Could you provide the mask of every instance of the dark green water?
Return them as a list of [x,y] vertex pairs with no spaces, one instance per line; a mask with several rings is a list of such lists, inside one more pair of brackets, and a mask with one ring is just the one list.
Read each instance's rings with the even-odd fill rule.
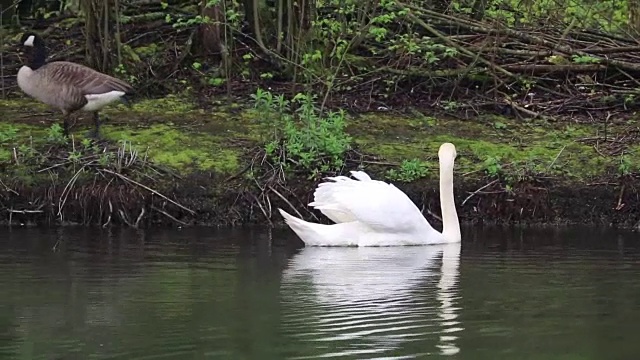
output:
[[265,229],[224,230],[199,229],[159,231],[0,229],[0,359],[296,359],[319,358],[378,359],[440,358],[455,359],[635,359],[640,353],[640,260],[638,234],[579,229],[560,231],[525,230],[493,231],[466,228],[461,246],[447,246],[349,249],[299,248],[297,240],[286,230],[270,233]]

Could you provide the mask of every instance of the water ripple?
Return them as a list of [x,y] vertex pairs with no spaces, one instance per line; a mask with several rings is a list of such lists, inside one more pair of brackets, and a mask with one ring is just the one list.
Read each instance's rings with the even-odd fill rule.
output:
[[415,341],[433,345],[428,353],[451,355],[458,353],[456,333],[464,329],[457,319],[459,313],[458,276],[460,244],[422,247],[379,248],[305,248],[292,259],[282,278],[281,291],[283,313],[283,325],[289,337],[306,345],[298,349],[306,349],[309,355],[296,355],[296,360],[313,357],[332,358],[363,356],[368,358],[403,359],[420,357],[426,353],[411,353],[404,344]]

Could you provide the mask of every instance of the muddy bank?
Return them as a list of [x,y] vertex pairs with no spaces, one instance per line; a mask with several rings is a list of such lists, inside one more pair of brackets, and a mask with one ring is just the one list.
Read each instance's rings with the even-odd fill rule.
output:
[[[233,226],[251,224],[282,225],[282,220],[276,209],[280,207],[288,211],[300,213],[305,219],[329,223],[322,215],[305,206],[311,201],[313,187],[318,183],[301,177],[288,179],[283,187],[264,191],[250,181],[229,178],[209,173],[193,173],[172,182],[165,182],[151,191],[126,182],[113,186],[113,179],[77,184],[67,193],[64,187],[45,184],[3,190],[2,203],[4,209],[2,224],[25,225],[80,225],[103,226],[121,225],[144,228],[150,226]],[[475,181],[457,180],[456,185],[456,199],[461,222],[475,224],[565,225],[570,224],[610,225],[625,228],[638,227],[640,201],[633,186],[624,187],[604,184],[584,186],[521,183],[507,192],[497,184],[480,192],[475,192],[485,184]],[[437,182],[430,180],[421,180],[408,184],[398,184],[423,211],[424,215],[436,228],[441,227]]]
[[[0,108],[0,211],[2,223],[47,225],[78,224],[96,226],[164,226],[268,224],[283,224],[276,207],[300,213],[305,219],[327,221],[319,212],[311,212],[308,207],[315,186],[323,176],[334,174],[279,169],[265,155],[265,146],[271,139],[274,127],[273,120],[249,105],[221,105],[205,111],[194,106],[186,99],[173,96],[162,99],[137,102],[132,109],[114,107],[105,112],[109,119],[103,130],[104,140],[95,144],[84,137],[92,122],[82,113],[72,130],[73,140],[64,144],[54,124],[59,123],[60,115],[28,100],[3,101]],[[376,178],[392,181],[409,194],[431,223],[440,226],[437,184],[437,148],[443,142],[451,141],[459,148],[455,174],[456,199],[461,222],[496,224],[591,224],[635,227],[640,218],[636,173],[640,167],[633,117],[608,122],[606,136],[595,124],[519,120],[486,115],[474,119],[438,118],[424,112],[393,113],[383,112],[347,116],[346,132],[353,138],[340,173],[362,168]]]

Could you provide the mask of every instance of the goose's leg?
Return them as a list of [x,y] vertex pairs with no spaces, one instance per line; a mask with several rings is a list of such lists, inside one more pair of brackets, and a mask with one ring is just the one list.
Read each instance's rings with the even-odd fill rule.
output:
[[69,137],[69,118],[70,114],[68,113],[64,113],[63,116],[63,134],[65,137]]
[[100,124],[101,126],[99,115],[97,111],[94,111],[93,114],[93,119],[95,128],[94,128],[93,132],[91,132],[89,136],[94,138],[97,139],[100,137]]

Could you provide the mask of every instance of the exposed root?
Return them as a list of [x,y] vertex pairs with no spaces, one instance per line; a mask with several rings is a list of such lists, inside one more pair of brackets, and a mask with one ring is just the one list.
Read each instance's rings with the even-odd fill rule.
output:
[[[252,175],[250,179],[254,187],[258,189],[257,194],[250,194],[249,197],[252,202],[252,206],[257,206],[268,222],[272,224],[271,219],[273,215],[274,201],[271,196],[275,194],[275,207],[286,207],[297,214],[299,217],[303,217],[294,204],[289,199],[293,198],[300,208],[306,209],[309,216],[316,221],[320,221],[307,205],[310,201],[304,201],[297,195],[299,187],[307,186],[307,190],[313,188],[313,184],[305,182],[302,184],[292,184],[287,182],[287,172],[284,167],[287,161],[292,162],[291,159],[287,160],[284,147],[280,145],[277,156],[270,156],[261,148],[255,148],[255,154],[251,160],[247,171],[250,171]],[[293,166],[299,165],[294,163]]]

